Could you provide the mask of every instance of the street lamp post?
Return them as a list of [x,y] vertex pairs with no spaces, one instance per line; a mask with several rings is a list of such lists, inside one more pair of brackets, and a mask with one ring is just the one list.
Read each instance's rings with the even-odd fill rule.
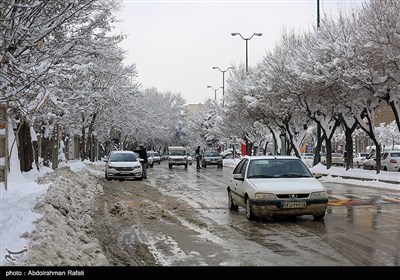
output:
[[245,38],[239,33],[231,33],[232,37],[233,36],[239,35],[242,39],[246,41],[246,74],[248,74],[248,41],[254,36],[262,36],[262,33],[253,33],[253,35],[247,38]]
[[212,67],[212,69],[218,69],[221,73],[222,71],[223,76],[222,91],[223,89],[222,98],[222,105],[224,108],[224,87],[225,89],[224,83],[225,77],[224,79],[225,72],[226,72],[230,69],[235,69],[235,67],[229,67],[225,70],[222,70],[218,67]]
[[214,90],[215,94],[215,103],[216,101],[216,97],[217,91],[222,87],[220,87],[216,89],[215,88],[211,86],[207,86],[207,88],[210,88]]

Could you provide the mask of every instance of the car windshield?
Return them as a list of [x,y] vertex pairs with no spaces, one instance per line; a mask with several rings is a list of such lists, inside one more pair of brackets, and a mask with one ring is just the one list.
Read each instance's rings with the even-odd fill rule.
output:
[[298,160],[286,159],[256,159],[250,161],[247,172],[247,178],[276,178],[289,177],[293,178],[308,177],[314,177],[302,161]]
[[112,162],[125,162],[129,161],[129,162],[133,161],[137,161],[137,157],[136,156],[134,153],[112,153],[110,156],[109,161]]
[[172,150],[171,152],[170,150],[170,155],[173,156],[185,156],[186,154],[187,153],[183,150]]
[[400,157],[400,152],[393,152],[389,154],[392,156],[390,157]]
[[220,154],[217,152],[206,152],[205,155],[205,157],[220,157]]

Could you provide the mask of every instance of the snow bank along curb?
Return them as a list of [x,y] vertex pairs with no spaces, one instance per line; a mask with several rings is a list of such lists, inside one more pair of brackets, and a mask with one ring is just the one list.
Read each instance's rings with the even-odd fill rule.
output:
[[96,195],[103,193],[102,185],[98,185],[96,177],[90,174],[91,173],[86,167],[77,172],[71,171],[70,167],[62,167],[51,173],[47,174],[39,180],[39,184],[51,183],[47,192],[39,201],[34,209],[44,216],[37,221],[36,229],[31,233],[26,233],[24,237],[30,240],[29,251],[24,260],[18,265],[61,266],[98,266],[109,265],[107,259],[103,253],[100,245],[97,239],[90,236],[93,230],[94,202]]

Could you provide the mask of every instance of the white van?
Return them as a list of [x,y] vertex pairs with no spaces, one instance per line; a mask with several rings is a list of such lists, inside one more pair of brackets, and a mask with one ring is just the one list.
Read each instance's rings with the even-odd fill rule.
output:
[[180,146],[170,146],[168,149],[168,164],[170,169],[172,169],[172,166],[175,165],[183,165],[187,170],[188,164],[188,159],[187,155],[188,151],[186,147]]

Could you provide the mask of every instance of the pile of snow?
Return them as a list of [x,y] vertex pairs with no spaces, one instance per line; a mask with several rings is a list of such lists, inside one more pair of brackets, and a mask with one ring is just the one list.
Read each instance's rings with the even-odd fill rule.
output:
[[[28,195],[19,195],[14,192],[3,194],[2,199],[18,199],[22,202],[16,206],[15,215],[21,214],[21,217],[13,217],[10,224],[6,224],[2,216],[2,227],[17,227],[20,223],[23,228],[16,230],[15,240],[4,239],[2,234],[1,242],[12,251],[20,251],[24,245],[28,245],[28,253],[17,257],[14,265],[61,266],[98,266],[109,265],[98,241],[94,236],[93,231],[94,225],[93,221],[95,206],[95,197],[103,192],[102,186],[98,184],[95,174],[81,162],[69,166],[65,166],[38,178],[35,188],[44,194],[39,194],[32,192],[36,198],[30,200]],[[3,258],[2,265],[13,265]],[[17,224],[14,219],[29,219]],[[28,217],[23,217],[26,212],[32,212]],[[24,209],[20,207],[33,209],[34,212]],[[27,228],[30,221],[36,221]],[[20,189],[25,191],[25,187],[20,185]]]

